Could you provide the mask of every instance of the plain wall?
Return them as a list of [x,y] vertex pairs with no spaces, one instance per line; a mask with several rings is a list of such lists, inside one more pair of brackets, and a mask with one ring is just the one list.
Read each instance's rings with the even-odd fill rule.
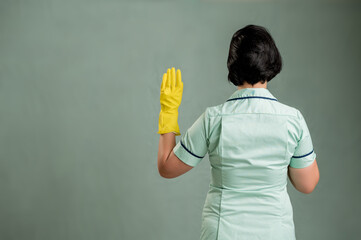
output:
[[281,73],[269,82],[268,88],[280,102],[298,108],[303,114],[310,130],[320,171],[320,181],[313,193],[308,195],[297,192],[288,181],[288,190],[292,201],[297,240],[321,240],[358,239],[361,233],[359,217],[361,213],[360,136],[361,97],[360,90],[361,62],[360,3],[348,1],[180,1],[122,1],[36,0],[32,1],[2,0],[0,4],[0,240],[65,240],[119,239],[130,240],[169,240],[200,239],[201,215],[210,180],[210,167],[207,155],[195,169],[175,179],[161,178],[157,170],[159,95],[163,72],[172,67],[181,69],[184,86],[183,100],[179,110],[179,122],[182,135],[207,107],[223,103],[237,88],[227,82],[228,71],[226,65],[230,41],[234,32],[249,24],[262,25],[270,31],[282,56],[284,64]]

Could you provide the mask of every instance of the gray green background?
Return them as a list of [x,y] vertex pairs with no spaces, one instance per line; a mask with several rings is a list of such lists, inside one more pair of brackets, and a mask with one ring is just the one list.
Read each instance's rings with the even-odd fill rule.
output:
[[200,239],[201,215],[210,179],[210,167],[207,155],[195,169],[175,179],[163,179],[157,169],[159,94],[162,75],[170,67],[181,68],[184,85],[183,99],[179,112],[179,124],[183,134],[207,107],[221,104],[237,89],[227,82],[227,59],[230,40],[234,32],[248,24],[254,24],[267,27],[274,39],[284,60],[283,70],[268,85],[269,90],[283,103],[297,108],[303,113],[311,133],[320,171],[320,181],[313,193],[308,195],[297,192],[289,182],[288,189],[293,206],[297,240],[320,240],[359,239],[361,210],[360,143],[361,63],[360,3],[349,1],[151,1],[110,1],[0,0],[0,240],[11,240],[74,240],[110,239],[133,240],[169,240]]

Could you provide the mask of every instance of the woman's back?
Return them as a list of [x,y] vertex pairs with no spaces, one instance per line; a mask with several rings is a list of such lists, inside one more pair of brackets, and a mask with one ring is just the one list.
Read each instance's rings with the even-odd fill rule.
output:
[[202,220],[201,239],[245,239],[290,240],[295,239],[295,233],[292,206],[287,191],[287,173],[289,165],[299,168],[309,166],[317,156],[313,150],[312,141],[306,125],[301,113],[296,109],[281,103],[265,88],[245,88],[236,91],[225,103],[214,107],[209,107],[185,134],[174,149],[174,153],[181,159],[192,166],[197,165],[207,152],[211,166],[211,181],[202,214]]
[[[281,103],[265,88],[247,88],[236,91],[225,103],[215,107],[208,108],[206,116],[210,119],[209,130],[210,128],[208,153],[214,176],[212,184],[216,187],[220,187],[228,189],[237,189],[243,191],[268,191],[281,190],[285,188],[287,183],[287,169],[297,145],[299,117],[297,109],[288,106]],[[309,152],[314,149],[310,146]]]

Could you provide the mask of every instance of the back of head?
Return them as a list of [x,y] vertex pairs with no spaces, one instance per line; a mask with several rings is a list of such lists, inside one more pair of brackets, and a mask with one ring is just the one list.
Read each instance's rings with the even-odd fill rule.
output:
[[254,25],[248,25],[243,28],[235,32],[231,40],[227,65],[229,72],[228,77],[228,81],[232,82],[236,87],[242,85],[246,82],[253,85],[259,82],[264,83],[265,81],[269,82],[273,78],[282,70],[282,59],[277,47],[276,46],[273,39],[265,27]]

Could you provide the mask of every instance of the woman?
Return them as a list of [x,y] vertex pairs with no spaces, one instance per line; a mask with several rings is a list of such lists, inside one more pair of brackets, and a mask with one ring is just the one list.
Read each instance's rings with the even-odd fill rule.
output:
[[298,191],[308,194],[312,192],[319,180],[319,173],[310,133],[304,118],[300,111],[293,107],[280,103],[267,88],[267,83],[282,70],[282,58],[272,38],[266,29],[260,26],[249,25],[235,32],[232,38],[229,51],[228,64],[229,73],[227,79],[239,88],[222,104],[207,108],[176,144],[175,136],[180,135],[178,123],[178,108],[181,102],[183,87],[180,70],[170,69],[163,76],[160,99],[161,107],[159,118],[159,134],[158,167],[160,175],[165,178],[172,178],[182,175],[197,165],[208,152],[211,166],[211,181],[202,213],[201,240],[233,240],[237,239],[254,240],[292,240],[296,239],[293,218],[293,210],[287,190],[287,176]]

